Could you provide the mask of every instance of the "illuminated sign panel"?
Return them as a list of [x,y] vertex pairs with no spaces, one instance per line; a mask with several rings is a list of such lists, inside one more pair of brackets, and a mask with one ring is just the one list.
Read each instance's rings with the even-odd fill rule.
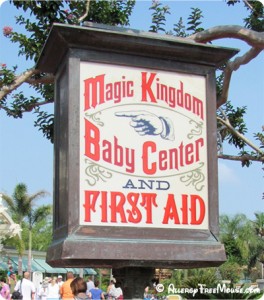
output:
[[204,76],[150,69],[89,62],[80,62],[80,211],[79,221],[81,225],[141,227],[148,228],[208,229],[208,172],[207,151],[206,80]]

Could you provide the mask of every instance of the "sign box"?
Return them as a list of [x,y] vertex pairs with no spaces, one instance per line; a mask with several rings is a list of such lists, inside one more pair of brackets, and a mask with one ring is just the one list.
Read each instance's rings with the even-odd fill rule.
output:
[[108,267],[137,266],[167,268],[217,266],[225,260],[225,249],[218,239],[218,195],[217,170],[215,69],[235,54],[237,50],[195,43],[190,40],[126,29],[89,24],[85,27],[57,24],[53,26],[37,65],[41,71],[53,73],[55,77],[55,122],[54,145],[55,166],[54,175],[54,238],[47,255],[48,262],[53,266],[87,266]]

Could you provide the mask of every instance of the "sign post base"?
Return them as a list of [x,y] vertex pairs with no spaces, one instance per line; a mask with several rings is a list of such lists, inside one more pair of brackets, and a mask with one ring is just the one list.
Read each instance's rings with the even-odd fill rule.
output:
[[126,268],[114,269],[113,270],[113,275],[117,282],[120,282],[123,289],[124,299],[143,299],[144,291],[146,287],[152,285],[152,280],[154,277],[155,268],[150,268],[128,267],[124,267]]
[[196,238],[196,240],[175,240],[171,239],[161,240],[146,238],[144,240],[140,239],[105,237],[104,238],[96,237],[91,238],[72,235],[59,243],[55,242],[49,248],[47,254],[47,260],[49,264],[53,266],[90,267],[115,268],[130,267],[163,268],[184,268],[207,267],[220,266],[226,259],[224,247],[220,242],[214,241],[208,235],[206,240]]

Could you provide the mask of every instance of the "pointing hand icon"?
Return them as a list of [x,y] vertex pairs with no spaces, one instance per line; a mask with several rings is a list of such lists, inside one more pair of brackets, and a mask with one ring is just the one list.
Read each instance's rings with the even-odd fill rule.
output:
[[134,129],[138,134],[142,136],[147,135],[160,135],[162,138],[167,139],[174,139],[174,134],[171,135],[171,122],[167,119],[162,117],[158,117],[158,116],[152,113],[150,113],[146,111],[121,111],[115,113],[115,116],[120,117],[124,117],[131,118],[130,126],[134,128]]

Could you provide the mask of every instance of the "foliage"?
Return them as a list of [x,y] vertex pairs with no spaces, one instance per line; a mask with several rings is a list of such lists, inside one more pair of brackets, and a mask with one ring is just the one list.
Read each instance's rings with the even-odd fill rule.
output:
[[255,215],[256,218],[254,222],[253,220],[253,224],[255,231],[258,237],[259,236],[262,240],[264,237],[264,213],[262,212],[256,212]]
[[12,84],[15,78],[15,72],[17,68],[17,66],[13,67],[9,71],[9,68],[8,70],[6,64],[1,64],[1,76],[0,87],[3,87],[1,86]]
[[[47,251],[47,250],[51,243],[52,239],[52,228],[51,215],[50,213],[49,218],[45,218],[40,220],[33,224],[32,229],[32,250],[41,251]],[[28,250],[30,230],[30,224],[27,222],[23,222],[22,225],[22,231],[21,240],[18,240],[20,239],[14,237],[6,239],[4,243],[5,246],[14,247],[19,250],[19,247],[24,247],[19,251],[17,252],[22,253],[26,250]]]
[[54,141],[54,115],[45,111],[41,111],[39,107],[38,106],[35,110],[35,112],[38,116],[37,119],[34,124],[37,127],[44,133],[42,134],[53,143]]
[[[31,18],[21,15],[16,18],[16,23],[25,28],[27,34],[14,32],[12,28],[6,26],[3,30],[4,35],[12,42],[18,44],[19,48],[18,54],[22,56],[27,60],[37,61],[48,34],[53,23],[73,24],[78,25],[84,21],[88,21],[113,25],[129,25],[129,18],[135,4],[135,0],[90,1],[90,7],[88,15],[80,22],[79,18],[86,10],[87,1],[31,1],[11,1],[17,9],[21,9],[25,12],[30,14]],[[44,136],[53,142],[53,122],[54,120],[53,113],[44,109],[45,104],[53,103],[54,99],[54,85],[45,82],[45,74],[39,73],[31,75],[30,82],[34,81],[38,83],[31,86],[40,97],[32,96],[28,97],[19,92],[13,94],[13,99],[11,102],[9,97],[3,97],[0,103],[0,108],[4,109],[8,115],[17,118],[22,118],[24,113],[33,111],[37,117],[35,124],[42,132]],[[3,63],[0,67],[0,89],[10,84],[14,84],[15,77],[15,67],[9,68]]]
[[184,24],[183,19],[184,18],[180,17],[178,23],[174,24],[173,30],[166,33],[173,35],[174,35],[178,37],[182,37],[184,38],[196,33],[205,30],[200,26],[202,23],[201,19],[203,18],[202,11],[198,8],[191,8],[191,12],[188,18],[188,20],[187,25],[190,26],[186,28]]
[[178,22],[179,23],[174,24],[173,31],[174,35],[178,36],[179,37],[183,37],[183,38],[187,36],[186,29],[185,31],[185,26],[183,20],[183,19],[181,16]]
[[[22,10],[26,13],[30,13],[31,19],[26,15],[19,15],[17,18],[17,23],[26,30],[27,34],[14,32],[13,28],[6,26],[3,29],[3,33],[11,42],[19,44],[19,54],[27,59],[36,62],[51,27],[54,22],[59,23],[79,25],[86,21],[101,23],[118,26],[129,26],[129,18],[135,4],[135,0],[87,1],[12,1],[13,5],[18,9]],[[36,120],[34,124],[42,131],[44,136],[53,142],[53,125],[54,119],[53,112],[44,108],[46,104],[53,103],[54,89],[53,84],[47,83],[47,74],[43,74],[36,72],[32,72],[32,75],[24,81],[30,83],[36,82],[31,85],[38,96],[32,96],[28,97],[21,92],[14,92],[11,102],[9,96],[5,96],[1,98],[0,107],[6,111],[7,115],[17,118],[22,118],[24,113],[32,111],[36,114]],[[222,124],[218,123],[219,135],[219,148],[223,149],[222,145],[226,141],[240,150],[237,157],[241,157],[242,166],[249,166],[252,159],[259,161],[263,161],[263,152],[248,151],[246,148],[247,143],[245,139],[241,138],[247,131],[247,127],[244,120],[246,112],[246,107],[234,108],[228,101],[217,115],[229,121],[234,130],[231,130]],[[174,24],[173,30],[166,33],[182,37],[188,37],[205,30],[202,25],[202,11],[198,8],[191,8],[191,12],[185,26],[182,17]],[[245,6],[249,11],[249,16],[244,20],[246,28],[260,32],[264,29],[263,5],[258,1],[245,2]],[[150,9],[152,12],[152,23],[150,27],[150,31],[155,32],[166,32],[166,18],[170,11],[169,6],[163,4],[157,0],[153,0]],[[0,64],[0,90],[12,84],[16,83],[17,78],[15,74],[16,67],[9,68],[4,64]],[[223,91],[224,78],[223,73],[220,72],[217,81],[217,91],[218,97]],[[264,149],[263,133],[255,133],[254,137],[260,144],[260,149]],[[227,1],[227,5],[236,5],[240,1],[233,0]],[[227,65],[220,67],[220,71],[225,71]],[[234,129],[241,135],[235,134]]]
[[251,7],[246,6],[250,13],[248,17],[244,19],[246,28],[249,28],[254,30],[258,32],[263,32],[264,30],[264,16],[263,18],[264,12],[264,7],[262,2],[261,1],[253,0],[255,1],[250,1]]
[[[3,29],[3,33],[11,42],[19,44],[19,55],[24,56],[28,60],[32,60],[36,62],[51,26],[54,22],[59,23],[79,25],[86,21],[95,22],[118,26],[129,26],[129,18],[135,4],[135,0],[87,1],[12,1],[15,7],[22,10],[26,13],[30,13],[31,19],[26,15],[21,15],[17,17],[17,23],[26,29],[27,34],[18,33],[13,31],[13,28],[7,26]],[[36,72],[32,72],[32,75],[25,82],[29,82],[38,96],[32,96],[28,97],[21,92],[13,92],[13,96],[11,102],[9,96],[5,96],[1,98],[0,107],[6,111],[7,115],[17,118],[22,118],[24,113],[33,111],[36,116],[35,126],[41,130],[44,136],[53,142],[53,124],[54,120],[53,111],[45,109],[45,104],[53,103],[54,88],[52,83],[47,83],[47,74],[43,74]],[[218,116],[223,118],[223,112],[232,125],[234,130],[232,130],[226,126],[218,124],[219,134],[219,149],[223,149],[223,143],[226,141],[241,151],[238,154],[243,166],[249,166],[252,159],[259,161],[263,161],[263,152],[248,151],[246,148],[247,142],[242,137],[247,132],[247,128],[244,119],[246,112],[246,107],[234,108],[228,101],[221,109],[221,113],[218,112]],[[167,31],[168,34],[172,34],[180,37],[188,37],[205,30],[202,25],[202,11],[198,8],[191,8],[191,12],[185,26],[182,17],[177,22],[171,31]],[[166,32],[166,16],[171,13],[168,5],[164,5],[157,0],[153,0],[150,9],[152,12],[152,23],[150,27],[150,31],[155,32]],[[263,7],[259,1],[251,1],[249,6],[249,2],[245,2],[245,6],[249,11],[249,16],[244,20],[245,27],[257,31],[263,31]],[[15,67],[9,68],[3,63],[0,67],[0,89],[16,83]],[[221,96],[224,80],[223,72],[227,66],[223,65],[220,69],[219,75],[217,79],[217,94]],[[264,147],[263,136],[261,133],[255,133],[254,137],[260,144],[260,149]],[[227,5],[235,5],[240,1],[227,1]],[[235,129],[242,135],[235,134]],[[228,159],[232,159],[230,155]]]
[[[47,251],[47,250],[50,245],[52,241],[52,225],[51,220],[49,220],[45,218],[35,223],[32,229],[32,250],[41,251]],[[29,224],[24,223],[23,227],[22,238],[25,243],[25,245],[27,245],[26,249],[28,249],[29,239]]]
[[[222,278],[226,280],[230,280],[231,283],[236,283],[241,279],[242,269],[240,265],[236,262],[235,262],[230,259],[230,260],[227,261],[219,267],[219,270]],[[225,245],[227,245],[226,243]]]
[[229,217],[228,215],[222,215],[220,218],[220,237],[221,241],[225,244],[226,252],[228,258],[237,263],[242,264],[244,263],[243,258],[244,260],[244,253],[247,252],[244,246],[244,241],[247,228],[249,224],[246,215],[238,214],[233,217]]
[[189,288],[198,289],[197,293],[191,294],[192,293],[184,294],[183,295],[184,297],[188,299],[207,299],[207,294],[201,292],[203,291],[198,287],[204,286],[202,287],[206,288],[213,288],[217,285],[219,281],[216,276],[215,268],[208,268],[204,269],[197,269],[193,270],[193,275],[190,276],[184,281],[182,286],[185,288]]
[[[222,109],[217,111],[217,115],[221,117],[227,118],[231,124],[233,128],[243,135],[247,132],[247,128],[244,119],[246,112],[247,107],[240,107],[234,108],[230,101],[228,101],[221,107]],[[236,136],[234,136],[226,127],[219,130],[221,137],[222,140],[226,140],[229,144],[233,144],[236,148],[243,149],[246,145],[245,141],[241,140]],[[218,123],[218,127],[219,129],[222,125]],[[223,115],[223,111],[224,109],[224,117]]]
[[221,267],[220,271],[229,276],[228,273],[233,274],[234,278],[228,278],[235,283],[238,275],[235,274],[234,269],[240,269],[241,275],[239,276],[249,277],[252,270],[256,264],[258,260],[262,259],[264,252],[264,241],[262,237],[259,233],[263,232],[263,213],[255,213],[256,220],[252,222],[253,221],[248,220],[245,215],[239,214],[232,217],[223,214],[220,218],[220,240],[224,243],[227,256],[228,262]]
[[118,0],[116,1],[91,1],[91,5],[88,17],[88,19],[86,20],[97,23],[101,23],[109,25],[122,25],[127,26],[129,25],[129,21],[128,17],[131,15],[133,8],[135,4],[135,0],[131,0],[125,1]]
[[12,197],[5,194],[3,194],[3,199],[7,205],[8,208],[14,221],[20,225],[22,225],[23,220],[25,219],[28,213],[31,208],[33,200],[37,198],[42,195],[47,194],[43,191],[37,193],[37,194],[33,195],[29,195],[27,192],[27,187],[24,183],[20,183],[15,186],[15,188]]
[[[264,16],[263,18],[264,13],[263,8],[264,10],[263,4],[261,1],[255,0],[249,1],[251,2],[244,1],[245,6],[249,12],[249,16],[246,18],[244,20],[246,28],[247,28],[260,32],[264,31]],[[240,3],[240,1],[238,0],[227,0],[227,5],[232,6]]]
[[[34,224],[46,218],[50,213],[51,209],[50,205],[45,206],[41,206],[35,209],[34,206],[34,202],[38,199],[47,195],[47,192],[41,190],[33,194],[28,194],[27,187],[25,183],[18,183],[15,187],[12,197],[6,194],[2,194],[3,199],[7,205],[12,218],[15,222],[19,224],[22,229],[22,237],[24,233],[23,230],[26,227],[25,224],[28,224],[29,234],[29,247],[31,250],[31,235],[32,229]],[[25,240],[16,236],[9,239],[5,243],[14,245],[18,251],[20,257],[22,255],[25,248]],[[22,272],[22,265],[19,266],[19,274],[23,273]]]
[[21,255],[24,253],[26,247],[25,244],[24,240],[22,237],[21,239],[16,236],[12,236],[14,237],[8,237],[8,238],[4,240],[3,245],[13,247],[17,250],[18,254]]
[[202,11],[198,8],[191,8],[192,11],[189,17],[188,18],[189,21],[188,22],[189,28],[188,26],[187,30],[192,32],[190,33],[192,34],[203,31],[205,29],[201,27],[198,27],[202,24],[201,19],[202,17],[203,19]]
[[164,29],[166,22],[166,14],[170,14],[169,8],[168,6],[164,6],[158,1],[152,1],[152,6],[151,4],[150,10],[153,10],[152,17],[152,24],[150,27],[150,32],[157,32],[161,31],[165,32],[165,27]]
[[[159,296],[166,296],[170,283],[176,288],[182,289],[187,288],[192,288],[198,291],[192,295],[190,293],[183,295],[188,299],[237,299],[257,299],[262,295],[258,293],[246,293],[239,291],[232,293],[224,293],[227,291],[223,287],[223,281],[230,281],[231,285],[226,285],[225,288],[231,288],[238,285],[240,281],[246,279],[255,282],[256,278],[260,278],[261,272],[258,268],[259,262],[264,262],[264,241],[263,237],[264,219],[264,214],[256,211],[254,220],[249,220],[245,215],[239,214],[232,216],[224,215],[220,216],[220,238],[225,246],[227,257],[227,261],[217,268],[190,269],[186,270],[174,269],[170,278],[162,280],[164,287],[164,292],[159,294]],[[216,293],[209,292],[205,294],[205,289],[215,288],[220,285],[223,288]],[[199,290],[200,285],[201,289]]]

